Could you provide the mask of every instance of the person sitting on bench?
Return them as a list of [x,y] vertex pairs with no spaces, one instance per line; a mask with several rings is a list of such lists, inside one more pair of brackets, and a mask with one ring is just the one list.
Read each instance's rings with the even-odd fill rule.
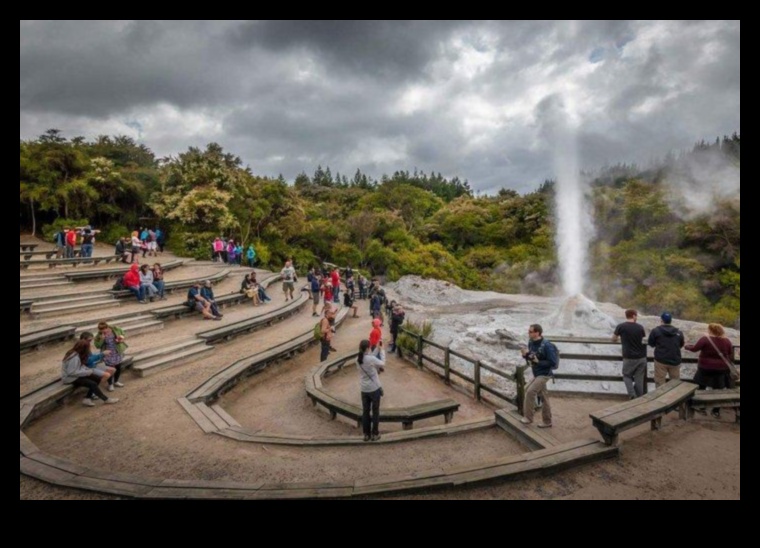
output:
[[211,311],[211,304],[201,295],[200,291],[201,283],[196,281],[189,289],[187,295],[187,300],[185,304],[192,309],[201,313],[206,320],[221,320],[221,317],[215,316]]

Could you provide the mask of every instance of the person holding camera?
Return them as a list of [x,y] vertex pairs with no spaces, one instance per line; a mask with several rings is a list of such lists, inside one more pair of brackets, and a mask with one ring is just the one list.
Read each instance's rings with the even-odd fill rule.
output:
[[541,408],[543,423],[536,425],[541,428],[548,428],[552,426],[552,418],[550,400],[548,394],[547,384],[552,377],[552,369],[557,363],[558,358],[552,344],[546,344],[542,334],[542,327],[538,324],[531,324],[529,328],[529,339],[528,346],[521,348],[521,352],[527,363],[532,367],[533,378],[526,391],[523,406],[523,417],[520,421],[524,424],[532,424],[534,416],[536,397],[540,397],[543,404]]
[[379,378],[379,373],[384,372],[385,356],[381,340],[374,352],[370,349],[370,341],[366,339],[360,342],[359,351],[356,362],[360,375],[360,385],[362,404],[362,425],[365,442],[380,440],[379,425],[380,400],[384,394]]

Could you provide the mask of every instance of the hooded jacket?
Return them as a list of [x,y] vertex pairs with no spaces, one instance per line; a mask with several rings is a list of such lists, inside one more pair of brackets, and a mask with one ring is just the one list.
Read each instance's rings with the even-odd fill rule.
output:
[[685,342],[683,334],[679,329],[669,324],[663,324],[653,329],[650,333],[648,340],[648,345],[654,348],[654,359],[659,362],[668,365],[676,366],[681,364],[681,349]]
[[140,287],[140,279],[139,268],[138,264],[135,263],[131,265],[129,272],[125,273],[123,278],[125,287]]

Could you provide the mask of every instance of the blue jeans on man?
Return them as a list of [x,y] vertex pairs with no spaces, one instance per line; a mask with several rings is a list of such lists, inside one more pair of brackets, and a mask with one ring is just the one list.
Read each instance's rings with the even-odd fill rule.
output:
[[84,242],[81,246],[80,257],[85,258],[92,257],[93,248],[93,244],[84,244]]
[[144,291],[143,286],[129,286],[125,289],[127,289],[131,292],[136,296],[138,301],[142,303],[145,302],[144,295]]

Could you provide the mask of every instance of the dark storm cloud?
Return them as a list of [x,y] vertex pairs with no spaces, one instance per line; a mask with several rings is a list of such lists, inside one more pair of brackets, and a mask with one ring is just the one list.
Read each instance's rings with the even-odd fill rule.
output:
[[[738,21],[547,21],[176,21],[33,21],[20,24],[20,99],[21,139],[33,138],[54,126],[67,135],[129,134],[164,156],[215,141],[242,158],[256,173],[294,178],[301,170],[311,174],[318,164],[350,176],[359,168],[376,178],[393,171],[418,169],[468,179],[475,189],[492,192],[505,185],[525,192],[553,176],[551,129],[561,123],[574,133],[582,169],[618,162],[644,162],[673,149],[688,148],[695,141],[740,131],[740,29]],[[560,101],[564,108],[547,118],[552,101]]]

